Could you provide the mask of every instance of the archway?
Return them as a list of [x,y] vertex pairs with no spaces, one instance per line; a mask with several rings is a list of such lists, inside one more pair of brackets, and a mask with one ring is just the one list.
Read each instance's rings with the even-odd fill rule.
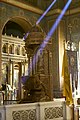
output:
[[[13,99],[20,99],[22,95],[20,94],[22,94],[21,87],[21,76],[24,74],[29,74],[27,73],[26,73],[27,67],[28,69],[28,64],[27,57],[26,53],[22,54],[22,49],[24,48],[25,50],[25,43],[22,38],[23,38],[24,35],[29,31],[32,26],[28,21],[22,18],[18,17],[14,17],[14,18],[9,19],[5,24],[2,31],[2,61],[1,66],[2,64],[2,71],[1,69],[2,75],[2,84],[9,84],[12,88],[17,90],[18,93],[17,94],[16,98]],[[6,52],[3,51],[4,47],[5,44],[6,46]],[[11,99],[9,95],[8,98],[5,99]],[[4,66],[5,64],[5,68]],[[15,81],[16,79],[16,83]],[[18,67],[15,67],[16,66]],[[6,77],[3,77],[4,76]]]

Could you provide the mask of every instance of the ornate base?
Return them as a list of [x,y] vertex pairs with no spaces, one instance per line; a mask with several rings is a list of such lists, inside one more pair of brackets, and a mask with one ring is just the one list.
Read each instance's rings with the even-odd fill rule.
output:
[[29,77],[26,81],[26,82],[23,87],[25,92],[24,93],[24,98],[19,102],[22,103],[35,102],[50,101],[51,100],[49,94],[49,89],[48,85],[49,87],[48,80],[49,82],[48,78],[49,77],[47,77],[43,74],[36,74],[34,75]]

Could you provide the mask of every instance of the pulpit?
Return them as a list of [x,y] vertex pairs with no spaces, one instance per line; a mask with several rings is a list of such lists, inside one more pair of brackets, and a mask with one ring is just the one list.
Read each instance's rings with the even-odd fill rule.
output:
[[[52,88],[51,86],[53,85],[51,77],[49,73],[50,72],[49,69],[49,62],[50,64],[49,57],[49,52],[48,45],[44,49],[40,49],[42,48],[40,47],[43,42],[44,39],[46,35],[45,34],[40,27],[35,25],[36,26],[33,26],[28,34],[28,35],[25,41],[25,46],[26,52],[28,56],[28,77],[26,77],[26,79],[23,85],[23,88],[26,95],[24,95],[23,101],[28,102],[32,102],[45,101],[49,101],[54,97],[51,94]],[[50,42],[48,44],[50,44],[51,40]]]

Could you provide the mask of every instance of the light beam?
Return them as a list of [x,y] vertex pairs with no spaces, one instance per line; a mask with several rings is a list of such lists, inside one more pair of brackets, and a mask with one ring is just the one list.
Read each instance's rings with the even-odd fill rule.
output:
[[56,2],[56,0],[54,0],[47,9],[38,20],[36,23],[37,26],[43,18],[51,8]]

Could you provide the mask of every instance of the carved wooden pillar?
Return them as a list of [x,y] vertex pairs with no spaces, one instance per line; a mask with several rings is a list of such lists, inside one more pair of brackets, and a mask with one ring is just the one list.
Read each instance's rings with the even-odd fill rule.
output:
[[32,72],[33,67],[32,56],[30,58],[30,75],[34,74]]
[[30,75],[31,77],[32,73],[32,58],[28,53],[28,75]]
[[28,61],[29,60],[25,61],[25,75],[28,75]]
[[[33,52],[31,49],[27,49],[28,59],[28,75],[32,76],[35,72],[36,70],[35,69],[36,67],[35,62]],[[36,58],[35,57],[35,59],[36,59]]]
[[32,74],[35,74],[36,72],[36,56],[34,54],[34,61],[32,57]]
[[54,82],[52,78],[52,68],[53,70],[52,65],[52,52],[50,51],[48,52],[49,64],[49,74],[48,72],[49,76],[50,84],[49,85],[51,86],[49,86],[51,90],[50,91],[51,99],[52,101],[54,97],[53,90],[53,82]]
[[37,71],[40,75],[41,73],[44,74],[44,58],[43,53],[40,52],[38,56],[37,69]]

